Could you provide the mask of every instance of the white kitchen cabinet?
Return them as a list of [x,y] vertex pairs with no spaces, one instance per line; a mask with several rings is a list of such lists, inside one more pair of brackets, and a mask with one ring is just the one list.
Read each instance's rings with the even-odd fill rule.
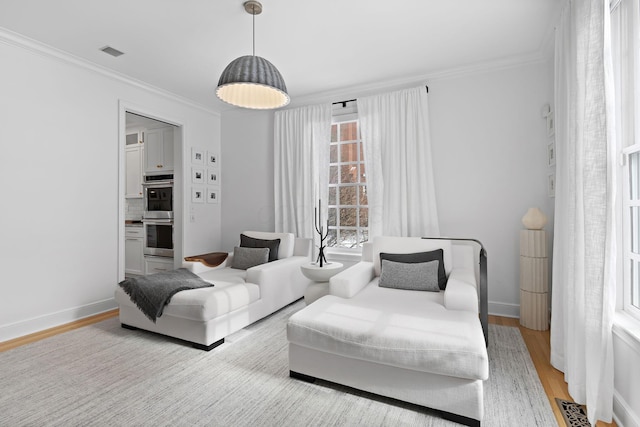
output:
[[152,256],[144,256],[145,266],[145,274],[148,275],[163,272],[170,271],[174,269],[173,265],[174,261],[173,258],[162,257]]
[[144,232],[142,226],[125,226],[125,274],[145,275],[145,271],[144,256],[143,252],[144,248]]
[[144,141],[144,131],[142,130],[132,131],[134,130],[128,130],[126,134],[126,144],[127,146],[131,145],[135,145],[142,144]]
[[146,174],[152,175],[161,173],[172,172],[174,168],[174,151],[173,153],[174,141],[173,128],[170,127],[147,130],[145,134],[144,169]]
[[125,171],[126,177],[125,198],[143,198],[143,190],[142,186],[143,180],[143,173],[144,145],[140,143],[135,145],[127,145],[125,148]]

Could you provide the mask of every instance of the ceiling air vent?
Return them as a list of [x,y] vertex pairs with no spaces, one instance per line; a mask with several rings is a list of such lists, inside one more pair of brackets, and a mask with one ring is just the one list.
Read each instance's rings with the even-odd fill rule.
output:
[[122,52],[109,46],[106,46],[100,49],[100,50],[114,57],[117,57],[124,54],[124,52]]

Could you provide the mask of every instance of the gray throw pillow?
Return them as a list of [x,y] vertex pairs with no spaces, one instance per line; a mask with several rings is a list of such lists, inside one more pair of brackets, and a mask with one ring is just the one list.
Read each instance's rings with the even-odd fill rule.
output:
[[421,263],[401,263],[383,259],[379,282],[379,286],[383,287],[399,289],[439,292],[438,279],[438,261],[432,261]]
[[280,239],[267,240],[250,237],[244,234],[240,234],[240,247],[257,248],[269,248],[269,263],[278,259],[279,245],[281,241]]
[[232,263],[232,268],[245,270],[254,266],[264,264],[268,262],[269,254],[269,248],[257,248],[235,247]]
[[416,263],[432,261],[436,260],[439,261],[438,270],[438,282],[440,290],[446,290],[447,279],[443,257],[444,254],[443,249],[438,249],[433,251],[413,253],[380,253],[381,262],[384,258],[394,262],[411,263]]

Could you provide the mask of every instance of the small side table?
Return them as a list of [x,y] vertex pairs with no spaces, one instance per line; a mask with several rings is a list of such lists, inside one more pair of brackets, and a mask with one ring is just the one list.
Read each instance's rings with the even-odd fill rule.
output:
[[228,252],[213,252],[211,253],[184,257],[184,261],[195,262],[200,262],[205,265],[209,267],[216,267],[223,263],[228,257]]
[[521,230],[520,237],[520,324],[527,328],[535,330],[549,330],[549,300],[548,295],[549,285],[548,274],[549,276],[547,253],[547,236],[545,230]]
[[325,263],[322,268],[315,263],[311,263],[305,264],[300,267],[304,276],[315,282],[309,285],[306,290],[304,295],[305,303],[308,305],[321,297],[329,294],[329,279],[339,272],[343,269],[343,264],[337,262]]

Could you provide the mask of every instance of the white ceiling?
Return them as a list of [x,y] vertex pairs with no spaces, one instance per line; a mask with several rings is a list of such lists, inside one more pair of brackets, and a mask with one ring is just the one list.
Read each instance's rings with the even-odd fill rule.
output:
[[[282,73],[292,99],[342,91],[352,88],[424,77],[451,70],[489,62],[539,56],[549,44],[562,0],[321,0],[313,3],[307,0],[263,0],[263,14],[256,16],[256,54],[270,60]],[[216,99],[215,90],[220,73],[229,62],[239,56],[252,54],[252,17],[244,11],[242,0],[0,0],[0,27],[4,28],[183,97],[217,111],[230,108]],[[126,53],[116,59],[100,51],[106,44]]]

